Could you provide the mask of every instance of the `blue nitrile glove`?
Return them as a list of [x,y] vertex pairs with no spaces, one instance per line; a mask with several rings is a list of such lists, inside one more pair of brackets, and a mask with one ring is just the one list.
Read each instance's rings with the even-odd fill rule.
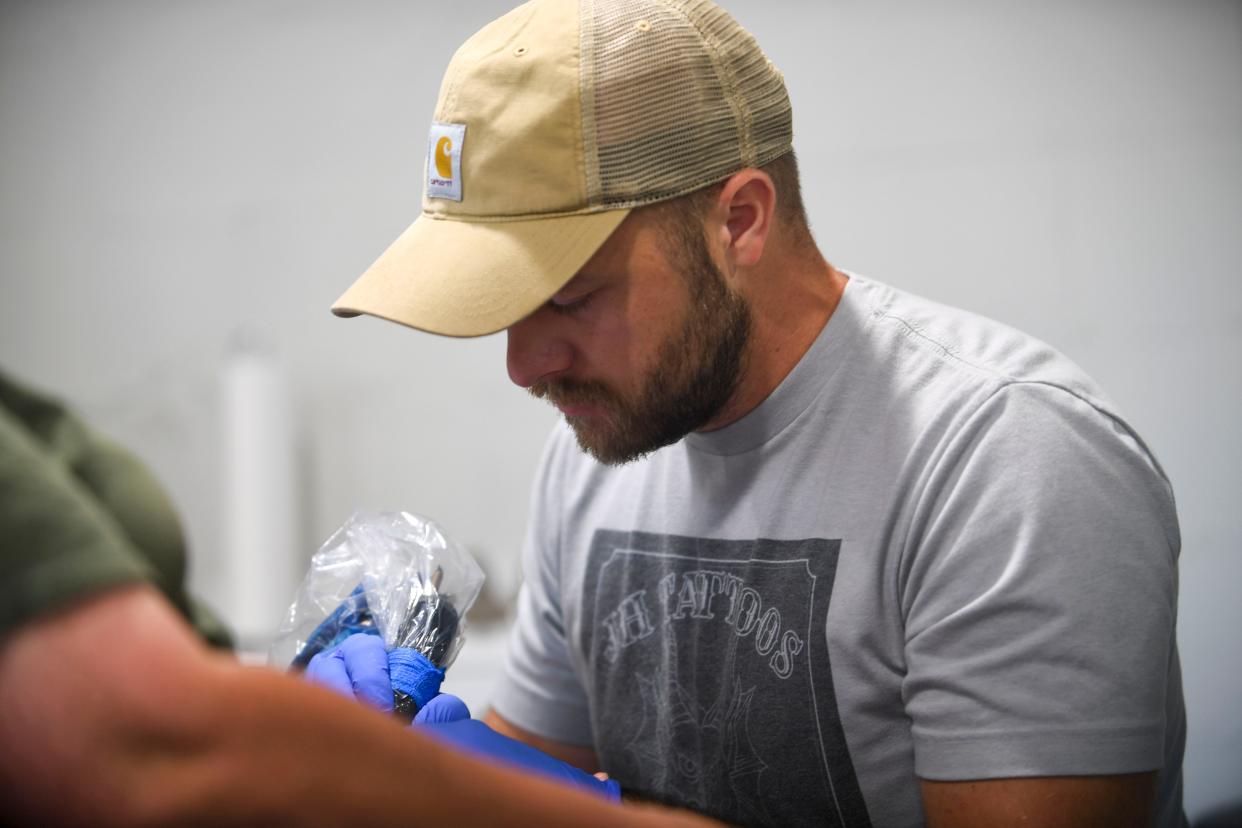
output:
[[424,708],[415,719],[415,727],[439,740],[490,760],[576,786],[614,802],[620,802],[621,790],[619,783],[613,780],[601,780],[565,762],[548,755],[531,746],[498,733],[480,720],[462,717],[462,711],[468,717],[466,706],[454,696],[441,694]]
[[447,693],[440,693],[420,709],[413,721],[415,725],[430,724],[441,724],[470,718],[471,714],[466,704],[457,696]]
[[387,713],[394,712],[394,700],[398,701],[405,720],[436,697],[445,673],[418,651],[408,648],[396,648],[387,652],[381,639],[375,634],[357,633],[348,637],[338,645],[317,654],[311,659],[305,672],[307,678]]
[[394,700],[390,678],[388,654],[380,637],[374,634],[355,633],[336,646],[318,653],[310,661],[304,673],[309,680],[332,689],[350,698],[355,698],[385,713],[392,712]]

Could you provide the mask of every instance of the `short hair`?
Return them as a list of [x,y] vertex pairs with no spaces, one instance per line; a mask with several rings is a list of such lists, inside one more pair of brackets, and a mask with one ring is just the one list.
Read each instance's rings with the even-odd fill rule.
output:
[[[771,178],[777,195],[776,215],[784,226],[794,244],[800,247],[813,247],[814,243],[802,196],[796,153],[792,150],[759,168]],[[644,208],[661,211],[668,228],[668,240],[673,246],[682,248],[693,237],[702,235],[702,222],[714,204],[725,183],[721,181],[679,197]]]

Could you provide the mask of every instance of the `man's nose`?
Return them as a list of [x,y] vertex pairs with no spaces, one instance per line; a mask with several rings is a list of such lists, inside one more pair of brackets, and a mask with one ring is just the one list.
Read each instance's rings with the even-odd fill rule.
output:
[[520,387],[527,388],[542,380],[550,379],[568,369],[572,361],[572,347],[564,338],[556,333],[555,319],[549,319],[545,308],[540,308],[529,316],[511,326],[507,331],[507,368],[510,380]]

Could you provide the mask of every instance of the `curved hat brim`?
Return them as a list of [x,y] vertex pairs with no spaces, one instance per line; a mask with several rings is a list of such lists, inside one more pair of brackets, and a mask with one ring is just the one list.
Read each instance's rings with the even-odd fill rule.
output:
[[629,213],[629,209],[533,219],[486,222],[419,216],[332,306],[332,313],[345,318],[365,314],[437,334],[461,337],[481,336],[503,330],[537,309],[572,278]]

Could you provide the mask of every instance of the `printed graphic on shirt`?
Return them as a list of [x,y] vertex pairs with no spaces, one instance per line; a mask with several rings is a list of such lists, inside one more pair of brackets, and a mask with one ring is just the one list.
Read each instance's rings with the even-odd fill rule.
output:
[[644,797],[692,808],[737,825],[865,826],[870,824],[840,725],[824,631],[840,547],[840,540],[720,540],[599,529],[594,535],[588,561],[581,644],[587,661],[592,724],[601,764],[623,787]]

